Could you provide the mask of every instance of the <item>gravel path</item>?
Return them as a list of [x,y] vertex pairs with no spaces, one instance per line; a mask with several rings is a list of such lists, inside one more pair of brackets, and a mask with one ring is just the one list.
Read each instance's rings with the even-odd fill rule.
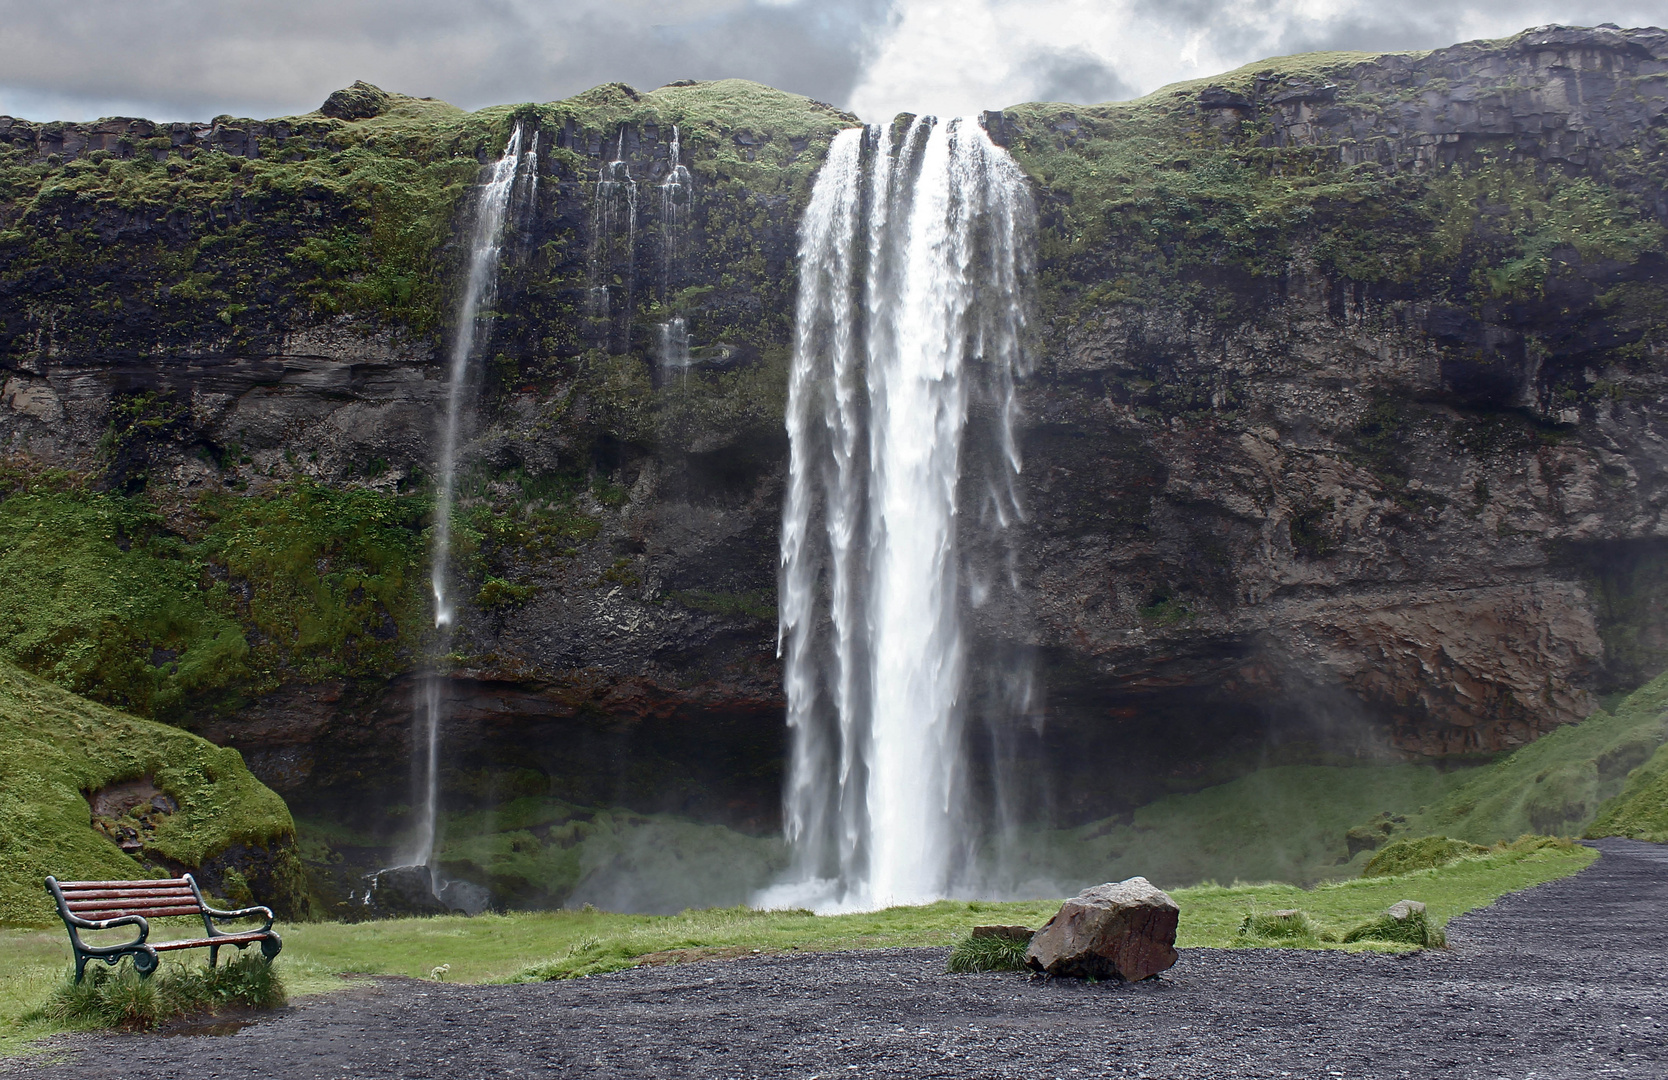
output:
[[1668,848],[1630,841],[1600,841],[1604,857],[1579,875],[1512,896],[1450,924],[1451,951],[1401,956],[1290,951],[1192,949],[1161,979],[1136,985],[1030,981],[1019,975],[946,976],[941,949],[791,955],[640,969],[567,982],[511,987],[441,985],[401,979],[369,981],[219,1037],[101,1036],[68,1042],[59,1064],[31,1062],[4,1069],[32,1079],[260,1078],[639,1078],[1075,1077],[1514,1078],[1668,1077]]

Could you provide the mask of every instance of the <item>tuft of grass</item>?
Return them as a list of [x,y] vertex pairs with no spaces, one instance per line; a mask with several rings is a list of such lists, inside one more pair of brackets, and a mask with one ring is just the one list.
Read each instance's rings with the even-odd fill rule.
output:
[[225,1008],[273,1009],[287,1004],[287,994],[280,976],[264,958],[252,953],[213,968],[188,968],[171,964],[149,979],[142,979],[128,963],[112,971],[101,966],[89,968],[83,981],[77,984],[69,974],[42,1007],[23,1017],[24,1022],[45,1020],[67,1027],[149,1029],[175,1017],[216,1012]]
[[1322,929],[1301,909],[1260,910],[1253,907],[1246,915],[1239,928],[1238,936],[1250,943],[1278,944],[1290,947],[1317,947],[1322,941]]
[[1422,948],[1446,948],[1445,932],[1440,928],[1432,925],[1426,913],[1416,910],[1404,919],[1398,919],[1387,912],[1354,927],[1343,936],[1343,943],[1378,942],[1410,945]]
[[968,973],[992,971],[1024,971],[1028,942],[1009,937],[969,935],[957,941],[947,962],[946,970],[951,973]]
[[1440,867],[1466,856],[1484,853],[1488,848],[1442,836],[1428,836],[1415,839],[1399,839],[1387,845],[1373,856],[1362,870],[1361,876],[1365,878],[1397,875],[1416,870]]

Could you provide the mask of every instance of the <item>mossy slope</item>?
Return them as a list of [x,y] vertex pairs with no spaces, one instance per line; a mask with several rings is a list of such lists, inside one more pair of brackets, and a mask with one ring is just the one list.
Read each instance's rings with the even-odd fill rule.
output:
[[[1668,674],[1664,674],[1618,703],[1613,710],[1597,712],[1582,723],[1565,726],[1520,749],[1491,766],[1471,772],[1464,781],[1424,811],[1410,815],[1393,830],[1399,836],[1441,835],[1480,844],[1490,844],[1525,834],[1580,835],[1591,826],[1598,830],[1601,807],[1626,789],[1633,793],[1633,810],[1619,804],[1606,809],[1602,828],[1622,830],[1635,813],[1644,815],[1655,773],[1643,768],[1630,782],[1628,772],[1648,759],[1656,765],[1668,728]],[[1591,835],[1615,835],[1611,832],[1595,832]]]
[[[41,882],[49,874],[65,879],[138,879],[163,875],[164,867],[197,867],[235,844],[270,849],[293,839],[294,825],[282,800],[248,773],[239,754],[182,731],[107,709],[0,661],[0,812],[0,925],[43,925],[55,916]],[[116,782],[148,777],[178,804],[146,842],[150,866],[139,863],[90,826],[90,807],[84,795]]]

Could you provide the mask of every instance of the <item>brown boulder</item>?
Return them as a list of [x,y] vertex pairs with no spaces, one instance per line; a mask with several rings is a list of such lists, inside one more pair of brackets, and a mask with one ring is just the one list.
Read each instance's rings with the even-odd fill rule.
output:
[[1088,888],[1069,901],[1032,937],[1026,956],[1027,967],[1049,974],[1101,979],[1116,977],[1130,982],[1145,979],[1171,967],[1178,957],[1174,947],[1179,916],[1179,906],[1165,893],[1140,876]]

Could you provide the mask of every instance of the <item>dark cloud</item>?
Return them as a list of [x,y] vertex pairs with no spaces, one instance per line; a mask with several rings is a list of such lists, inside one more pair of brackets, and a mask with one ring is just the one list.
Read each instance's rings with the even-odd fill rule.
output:
[[746,78],[838,103],[849,95],[874,37],[888,25],[893,0],[540,0],[172,0],[0,0],[0,25],[6,26],[6,63],[0,70],[0,110],[28,114],[24,106],[52,108],[65,120],[136,111],[160,119],[204,118],[224,112],[258,116],[281,115],[313,109],[332,90],[359,78],[414,95],[439,97],[465,107],[564,97],[602,82],[622,81],[647,89],[682,78]]
[[1134,89],[1124,82],[1108,62],[1081,48],[1037,52],[1027,66],[1035,80],[1033,98],[1038,101],[1086,104],[1125,100],[1136,96]]

